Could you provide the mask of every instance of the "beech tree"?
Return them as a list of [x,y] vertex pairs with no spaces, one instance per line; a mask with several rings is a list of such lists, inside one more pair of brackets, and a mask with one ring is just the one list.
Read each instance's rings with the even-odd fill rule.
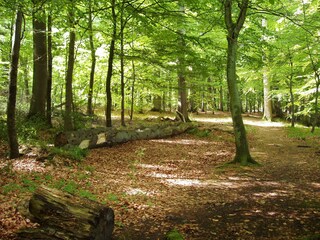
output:
[[46,16],[44,8],[41,1],[37,0],[34,1],[32,17],[33,21],[33,77],[32,94],[29,113],[29,117],[37,115],[45,120],[46,114],[47,87],[48,79],[47,54],[46,23]]
[[11,55],[11,61],[9,79],[9,93],[7,107],[7,127],[8,131],[9,149],[9,158],[11,159],[19,157],[19,146],[17,137],[16,124],[15,126],[16,118],[15,116],[16,106],[17,80],[18,76],[18,69],[20,50],[20,46],[22,31],[22,26],[23,16],[22,12],[19,8],[16,13],[16,17],[14,27],[13,41]]
[[[224,0],[224,13],[225,21],[227,32],[227,40],[228,44],[227,55],[227,76],[228,88],[230,96],[230,107],[232,118],[235,138],[236,152],[233,162],[238,163],[245,165],[256,162],[251,156],[249,151],[249,147],[246,135],[246,132],[241,114],[241,102],[238,89],[237,82],[236,67],[238,38],[241,30],[245,21],[248,8],[249,0],[243,0],[239,3],[232,0]],[[233,8],[238,7],[238,15],[234,16],[235,12]],[[233,20],[236,19],[236,22]]]

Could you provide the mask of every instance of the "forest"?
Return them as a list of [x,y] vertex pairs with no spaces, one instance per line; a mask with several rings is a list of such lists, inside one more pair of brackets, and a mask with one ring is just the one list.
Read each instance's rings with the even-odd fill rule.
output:
[[[320,75],[320,2],[315,0],[98,0],[0,0],[0,233],[0,239],[250,239],[320,239],[320,134],[319,97]],[[79,209],[87,214],[69,212],[70,219],[63,220],[63,214],[49,224],[44,219],[53,217],[37,213],[38,203],[44,200],[68,205],[62,211],[80,207],[74,203],[84,201]],[[74,232],[71,217],[84,224],[78,232]],[[54,211],[55,206],[40,203],[43,212]],[[109,219],[101,237],[98,232],[104,219]]]

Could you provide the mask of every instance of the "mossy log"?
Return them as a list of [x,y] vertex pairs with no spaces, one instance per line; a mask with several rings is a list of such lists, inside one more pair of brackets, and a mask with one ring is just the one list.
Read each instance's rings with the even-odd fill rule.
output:
[[54,189],[43,186],[41,186],[32,196],[29,202],[29,211],[33,221],[37,222],[40,226],[37,228],[22,229],[18,234],[18,239],[32,239],[77,240],[106,240],[111,239],[114,226],[114,213],[112,209],[97,202],[82,198]]
[[62,132],[57,135],[55,139],[55,146],[60,147],[77,146],[83,149],[90,148],[94,148],[106,146],[111,146],[116,144],[123,143],[133,140],[149,139],[153,139],[169,137],[179,134],[183,133],[188,130],[196,126],[192,123],[166,123],[164,124],[160,124],[147,127],[143,127],[135,129],[127,129],[105,128],[83,129],[76,131]]

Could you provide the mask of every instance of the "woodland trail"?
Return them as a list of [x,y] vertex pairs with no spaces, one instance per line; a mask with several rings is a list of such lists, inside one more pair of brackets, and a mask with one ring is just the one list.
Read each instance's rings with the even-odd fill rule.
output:
[[[245,117],[245,122],[247,126],[252,155],[262,165],[255,167],[244,167],[224,166],[223,164],[232,159],[234,149],[233,142],[233,136],[228,132],[232,129],[230,119],[224,117],[211,119],[203,117],[196,119],[201,122],[200,129],[212,132],[206,137],[187,134],[181,135],[171,139],[144,141],[129,143],[130,147],[125,149],[135,148],[134,152],[139,156],[131,167],[131,179],[126,178],[130,173],[126,174],[123,192],[133,196],[134,203],[128,203],[128,209],[132,211],[130,216],[126,211],[120,210],[120,222],[125,224],[120,228],[116,229],[115,239],[162,239],[165,233],[171,229],[178,229],[186,239],[301,239],[305,237],[320,234],[320,192],[319,145],[313,142],[308,143],[303,140],[288,139],[284,127],[279,123],[268,123],[252,117]],[[142,204],[139,199],[143,195],[147,200],[147,204]],[[121,167],[122,174],[125,167]],[[122,182],[119,177],[117,183]]]
[[[106,204],[114,209],[116,225],[113,240],[120,240],[163,239],[167,232],[175,229],[183,235],[185,240],[241,240],[320,239],[320,174],[319,137],[312,139],[298,139],[288,138],[285,127],[279,123],[267,123],[254,116],[244,117],[252,156],[262,165],[250,167],[244,167],[224,164],[233,159],[234,148],[231,119],[225,114],[192,116],[199,122],[199,130],[166,139],[146,140],[134,141],[108,148],[91,149],[83,163],[74,163],[56,159],[53,166],[39,167],[39,171],[35,173],[30,172],[30,164],[35,162],[30,158],[17,160],[17,166],[21,160],[28,169],[27,175],[21,174],[22,169],[17,170],[17,174],[2,177],[2,181],[16,184],[22,182],[27,186],[37,181],[69,190],[73,189]],[[5,197],[0,203],[0,227],[12,224],[11,219],[20,219],[12,206],[19,203],[23,195],[14,193],[1,196]],[[8,232],[3,232],[4,239],[12,239]]]

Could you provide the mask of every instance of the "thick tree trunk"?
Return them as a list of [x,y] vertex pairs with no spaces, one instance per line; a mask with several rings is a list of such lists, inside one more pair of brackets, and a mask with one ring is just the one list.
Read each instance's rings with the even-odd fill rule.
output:
[[89,37],[90,46],[91,56],[91,68],[90,75],[89,88],[88,95],[87,110],[87,114],[89,115],[93,115],[94,113],[92,104],[93,98],[93,91],[95,74],[96,60],[95,49],[93,37],[93,29],[92,24],[93,20],[92,15],[92,0],[89,0],[89,17],[88,21]]
[[[185,121],[188,122],[190,121],[188,114],[188,103],[187,98],[188,100],[187,86],[185,73],[186,69],[185,62],[185,50],[186,46],[185,39],[185,31],[183,28],[179,30],[179,47],[181,52],[179,57],[178,58],[178,95],[179,93],[178,100],[178,111],[182,114]],[[185,12],[185,8],[182,1],[179,1],[179,10],[184,16]],[[182,22],[178,24],[183,25],[186,23]]]
[[17,136],[15,121],[16,102],[17,84],[17,78],[19,61],[20,47],[21,38],[22,22],[22,13],[19,9],[16,14],[15,26],[14,29],[13,44],[11,54],[11,66],[9,76],[9,93],[7,107],[7,127],[8,131],[9,149],[9,158],[11,159],[19,157],[19,147],[18,143]]
[[73,125],[72,115],[73,93],[73,75],[75,56],[75,45],[76,35],[74,29],[74,21],[73,4],[72,0],[70,0],[69,19],[70,30],[69,35],[68,57],[68,61],[66,75],[65,85],[66,89],[66,93],[65,100],[66,102],[65,107],[64,126],[64,130],[67,131],[73,130],[74,126]]
[[105,112],[106,122],[106,127],[112,127],[112,120],[111,116],[112,110],[112,102],[111,87],[111,83],[113,72],[114,50],[115,52],[115,43],[117,31],[116,19],[115,6],[115,0],[112,0],[112,11],[113,31],[112,38],[110,44],[109,56],[108,63],[108,69],[106,81],[106,108]]
[[40,227],[31,229],[26,229],[22,230],[18,233],[19,239],[54,239],[67,240],[71,239],[80,240],[92,239],[97,240],[106,240],[111,239],[114,226],[114,214],[113,210],[97,202],[82,198],[77,197],[73,195],[43,186],[41,186],[32,196],[29,202],[29,211],[33,221],[39,222]]
[[34,64],[33,69],[33,80],[32,95],[30,107],[29,116],[30,117],[37,115],[45,119],[46,115],[47,84],[48,80],[47,54],[47,50],[46,29],[45,14],[44,10],[37,10],[37,13],[33,13],[33,60]]
[[230,98],[230,107],[233,123],[235,139],[236,150],[236,154],[233,161],[235,163],[239,163],[243,165],[246,165],[250,163],[256,163],[254,159],[250,156],[249,147],[246,135],[246,131],[243,122],[241,114],[241,102],[237,84],[236,66],[237,40],[241,29],[245,20],[246,13],[248,5],[248,0],[245,0],[241,3],[239,3],[240,8],[240,12],[236,23],[233,22],[232,13],[232,0],[225,0],[225,21],[228,32],[227,39],[228,43],[227,62],[227,77],[228,87]]

